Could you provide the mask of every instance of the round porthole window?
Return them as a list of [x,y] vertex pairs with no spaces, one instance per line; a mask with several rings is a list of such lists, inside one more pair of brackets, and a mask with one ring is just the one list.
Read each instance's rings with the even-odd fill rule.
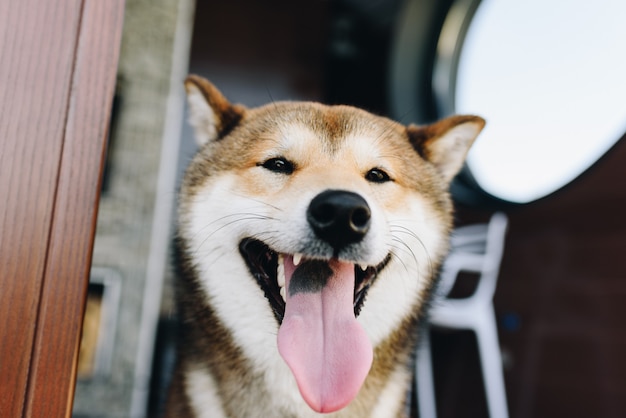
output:
[[[489,123],[470,153],[465,174],[484,191],[496,198],[515,203],[527,203],[553,193],[583,173],[621,138],[626,129],[626,2],[619,0],[601,0],[591,3],[578,0],[528,1],[456,0],[440,24],[429,74],[434,105],[438,118],[453,113],[469,113],[484,116]],[[396,47],[394,65],[401,65],[400,52]],[[404,103],[395,101],[396,107],[410,105],[405,92]],[[399,28],[399,39],[407,45],[407,39],[401,40],[407,29]],[[404,15],[401,25],[407,25],[409,17]],[[424,102],[414,108],[426,108]],[[417,42],[428,41],[423,35]],[[427,88],[422,87],[421,95],[427,93]]]

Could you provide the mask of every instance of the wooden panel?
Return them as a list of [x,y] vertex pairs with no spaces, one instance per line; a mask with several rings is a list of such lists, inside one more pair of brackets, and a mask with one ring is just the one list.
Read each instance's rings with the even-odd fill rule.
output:
[[24,0],[17,2],[3,2],[0,6],[0,48],[3,57],[0,63],[0,288],[0,417],[34,416],[70,416],[74,381],[74,370],[92,246],[98,189],[107,123],[114,83],[122,22],[123,0],[105,2],[73,0]]
[[[31,350],[53,211],[55,189],[60,160],[75,47],[75,40],[79,23],[80,2],[38,2],[29,0],[21,2],[3,2],[5,10],[0,13],[1,47],[3,57],[0,72],[0,195],[3,208],[0,230],[0,372],[0,416],[15,417],[21,415],[26,389]],[[56,15],[64,18],[49,18]]]

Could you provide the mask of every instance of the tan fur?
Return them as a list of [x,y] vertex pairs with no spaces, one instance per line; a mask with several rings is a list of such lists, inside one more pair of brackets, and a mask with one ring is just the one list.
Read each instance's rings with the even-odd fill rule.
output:
[[[270,416],[281,417],[295,416],[298,406],[279,408],[271,398],[276,389],[266,386],[272,370],[262,370],[246,354],[250,348],[239,345],[240,336],[226,324],[232,317],[222,317],[220,303],[207,287],[206,271],[202,270],[198,247],[191,244],[197,234],[208,235],[198,246],[213,238],[209,232],[194,229],[194,217],[203,196],[226,183],[233,197],[246,196],[260,204],[274,206],[282,216],[302,199],[312,199],[316,193],[328,188],[349,190],[366,196],[378,206],[372,209],[402,217],[422,217],[433,234],[431,247],[411,249],[417,253],[424,251],[428,259],[419,265],[421,288],[393,329],[377,331],[373,365],[358,395],[346,408],[328,415],[334,417],[365,417],[383,407],[390,416],[403,417],[405,396],[409,389],[417,325],[434,282],[434,275],[447,249],[447,237],[452,221],[452,207],[447,189],[452,178],[460,168],[471,144],[485,122],[476,116],[453,117],[426,127],[405,126],[348,106],[326,106],[314,103],[274,103],[255,109],[230,104],[212,84],[199,76],[190,76],[185,83],[192,107],[192,121],[202,147],[191,163],[182,186],[179,213],[179,232],[176,242],[176,258],[180,277],[178,299],[182,327],[178,363],[165,416],[169,418],[197,416],[189,396],[199,396],[192,391],[189,370],[206,370],[218,389],[210,395],[220,400],[219,408],[228,417]],[[259,167],[263,162],[281,156],[294,163],[293,175],[277,175]],[[392,180],[383,184],[373,184],[365,178],[371,168],[383,169]],[[268,244],[280,252],[289,252],[288,244],[273,237]],[[382,393],[395,405],[390,408],[378,402]],[[370,292],[384,292],[376,287],[386,286],[378,278]],[[370,308],[366,299],[361,316],[366,319]],[[370,255],[369,264],[382,262],[379,255]],[[221,256],[213,251],[205,255],[217,262]],[[218,250],[238,252],[237,248],[224,249],[218,245]],[[217,231],[231,226],[225,223]],[[318,416],[311,411],[302,414]],[[262,347],[271,352],[275,347]]]

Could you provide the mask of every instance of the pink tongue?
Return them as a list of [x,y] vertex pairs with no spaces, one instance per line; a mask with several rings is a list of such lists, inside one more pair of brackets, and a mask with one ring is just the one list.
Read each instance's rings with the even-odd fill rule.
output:
[[[318,412],[332,412],[344,407],[355,397],[370,369],[373,357],[373,351],[368,336],[355,318],[353,309],[354,287],[354,265],[333,260],[326,264],[333,270],[326,283],[314,288],[293,287],[290,295],[289,286],[295,268],[291,257],[285,257],[285,269],[287,296],[285,315],[278,334],[278,348],[281,355],[293,373],[302,396],[312,409]],[[321,263],[317,261],[304,261],[308,262]]]

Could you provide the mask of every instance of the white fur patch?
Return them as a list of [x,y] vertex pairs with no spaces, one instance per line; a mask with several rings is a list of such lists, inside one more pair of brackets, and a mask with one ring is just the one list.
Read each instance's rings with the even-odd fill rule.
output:
[[205,369],[195,367],[187,369],[185,384],[186,393],[191,401],[191,406],[197,418],[221,418],[226,416],[222,408],[221,403],[217,395],[217,387],[211,375]]
[[212,109],[209,105],[201,91],[193,84],[187,85],[187,97],[189,108],[189,123],[194,129],[196,142],[200,146],[218,137],[219,124],[219,120]]
[[418,200],[413,205],[401,214],[395,214],[388,222],[391,233],[391,239],[387,244],[393,253],[391,261],[381,273],[368,293],[366,302],[358,319],[362,323],[369,335],[374,345],[378,344],[388,337],[391,330],[397,327],[413,308],[420,295],[429,284],[429,280],[433,273],[431,260],[435,255],[428,252],[433,251],[439,252],[443,242],[439,231],[432,226],[437,224],[433,219],[428,219],[428,215]]
[[190,240],[190,246],[198,265],[201,282],[210,301],[220,319],[228,329],[232,330],[235,343],[243,349],[246,356],[251,358],[255,364],[272,367],[277,360],[278,354],[276,344],[277,324],[268,302],[259,286],[250,274],[238,249],[239,243],[242,239],[268,229],[273,230],[275,223],[266,218],[272,216],[273,208],[255,199],[242,196],[235,192],[235,180],[232,175],[221,176],[211,188],[196,196],[192,204],[186,235]]
[[477,136],[483,126],[473,122],[467,122],[462,124],[455,126],[434,142],[431,146],[433,157],[445,179],[449,182],[456,175],[463,165],[470,146]]
[[393,372],[386,387],[381,392],[378,396],[378,403],[372,412],[371,417],[382,418],[389,418],[398,417],[400,410],[397,408],[406,408],[405,402],[407,392],[410,386],[410,380],[411,374],[401,368]]

